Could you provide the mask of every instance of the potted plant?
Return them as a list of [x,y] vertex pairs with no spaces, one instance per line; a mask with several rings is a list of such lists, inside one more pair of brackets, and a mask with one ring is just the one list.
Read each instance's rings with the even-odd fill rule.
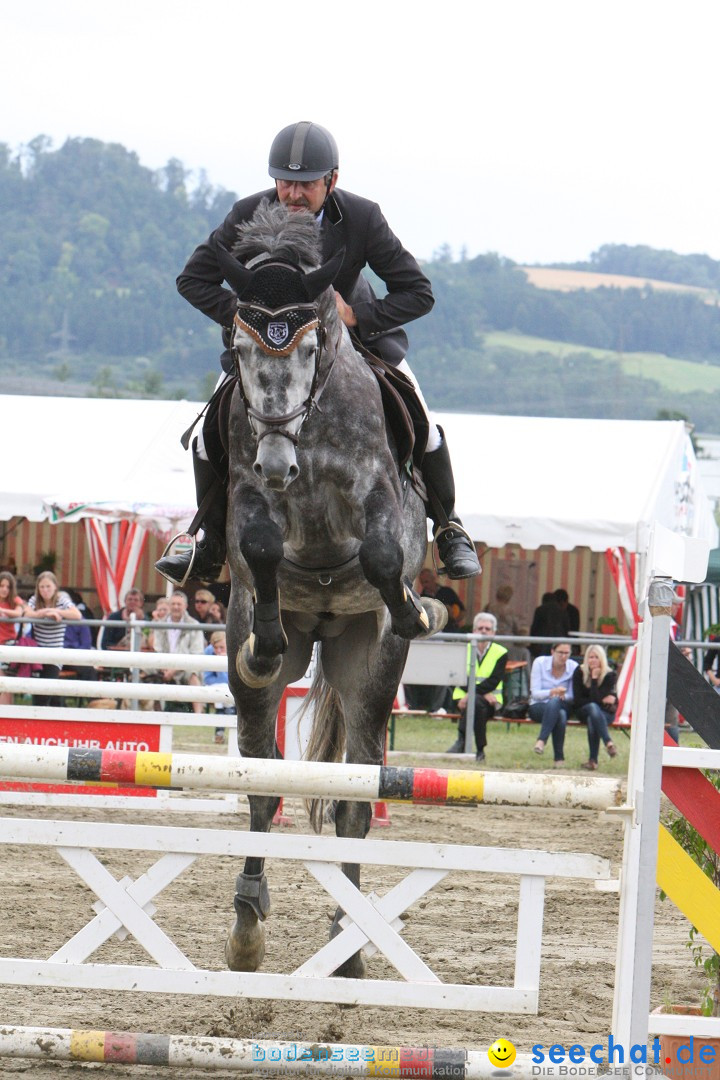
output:
[[[700,1004],[694,1007],[671,1005],[666,1005],[654,1011],[692,1016],[705,1016],[720,1017],[720,955],[708,944],[700,939],[696,928],[690,924],[686,945],[691,954],[693,965],[703,973],[705,978]],[[710,879],[715,887],[720,889],[720,856],[695,828],[681,815],[673,813],[666,824],[672,836],[684,850]],[[686,1075],[677,1052],[680,1046],[687,1044],[689,1036],[660,1035],[662,1058],[672,1062],[674,1078]],[[703,1037],[702,1042],[713,1047],[715,1051],[715,1060],[713,1066],[705,1066],[705,1076],[710,1080],[720,1079],[720,1038]],[[709,781],[720,791],[720,774],[716,773],[704,773]],[[687,1065],[687,1076],[696,1075],[697,1063]],[[666,899],[665,893],[661,892],[661,898]]]
[[612,634],[619,635],[623,633],[616,618],[609,616],[600,616],[597,625],[598,629],[598,633],[605,634]]
[[49,571],[54,572],[55,570],[57,559],[57,553],[52,551],[41,553],[38,564],[33,567],[33,570],[36,576],[45,571]]

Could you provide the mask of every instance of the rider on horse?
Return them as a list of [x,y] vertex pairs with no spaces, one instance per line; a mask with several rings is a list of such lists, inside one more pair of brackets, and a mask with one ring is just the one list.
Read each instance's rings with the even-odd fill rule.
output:
[[[427,313],[434,304],[430,282],[390,229],[377,204],[336,188],[339,158],[336,143],[329,132],[317,124],[302,122],[285,127],[274,139],[269,156],[269,173],[276,187],[237,201],[224,221],[193,254],[177,280],[178,290],[190,303],[222,326],[226,350],[221,359],[226,379],[232,371],[231,330],[236,311],[236,295],[223,286],[224,275],[218,261],[216,244],[231,250],[237,240],[237,225],[250,219],[263,198],[284,204],[289,210],[311,211],[320,221],[325,260],[344,248],[343,262],[334,282],[338,315],[363,346],[412,379],[419,400],[427,414],[427,407],[405,358],[409,340],[400,326]],[[439,555],[450,579],[468,578],[481,572],[476,552],[456,513],[453,475],[446,439],[428,415],[429,433],[422,468]],[[226,485],[217,485],[217,472],[208,458],[201,433],[193,444],[193,463],[199,505],[214,486],[219,488],[203,517],[204,535],[193,551],[162,557],[156,564],[159,573],[179,585],[190,576],[205,581],[215,581],[225,561]],[[386,285],[388,295],[378,300],[361,272],[367,264]]]

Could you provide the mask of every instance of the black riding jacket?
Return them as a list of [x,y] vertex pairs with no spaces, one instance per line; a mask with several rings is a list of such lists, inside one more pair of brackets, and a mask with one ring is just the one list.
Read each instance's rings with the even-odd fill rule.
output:
[[[321,227],[324,260],[331,258],[340,248],[345,247],[344,259],[333,285],[353,310],[357,319],[355,331],[361,342],[392,365],[397,365],[407,353],[408,342],[401,325],[430,312],[434,302],[430,283],[415,260],[389,228],[378,204],[337,188],[326,201]],[[236,309],[236,295],[223,285],[224,278],[215,256],[213,242],[217,240],[230,250],[237,240],[236,225],[250,219],[262,198],[277,201],[276,190],[270,189],[237,201],[223,222],[191,256],[177,280],[178,290],[186,300],[224,328],[231,327]],[[387,295],[379,300],[361,272],[367,265],[387,286]]]

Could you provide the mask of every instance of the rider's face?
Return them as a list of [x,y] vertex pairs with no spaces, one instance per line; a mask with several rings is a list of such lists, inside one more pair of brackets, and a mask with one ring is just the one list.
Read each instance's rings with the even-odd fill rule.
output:
[[322,208],[326,195],[334,189],[338,177],[335,171],[328,191],[324,177],[311,181],[302,181],[276,180],[276,189],[280,202],[292,211],[305,210],[315,214]]

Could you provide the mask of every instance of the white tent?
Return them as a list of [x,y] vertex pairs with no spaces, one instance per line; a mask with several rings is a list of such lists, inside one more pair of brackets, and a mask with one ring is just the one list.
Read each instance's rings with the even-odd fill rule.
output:
[[[641,553],[646,547],[650,525],[655,521],[676,532],[705,539],[717,547],[717,532],[709,500],[705,496],[690,441],[683,422],[605,421],[452,414],[438,416],[447,434],[455,468],[458,509],[474,539],[496,548],[512,542],[531,549],[547,544],[566,551],[581,545],[599,552],[614,546]],[[90,516],[108,521],[130,520],[165,535],[187,526],[195,510],[190,454],[182,450],[179,437],[201,410],[202,403],[162,401],[1,396],[5,466],[0,484],[0,521],[21,515],[31,520],[75,520]]]
[[643,552],[647,548],[651,523],[657,522],[674,532],[705,539],[714,547],[718,536],[711,504],[704,491],[691,441],[682,422],[561,419],[452,414],[443,414],[438,418],[447,433],[456,473],[457,506],[473,538],[495,548],[512,542],[531,550],[546,544],[563,551],[583,546],[599,552],[617,546],[631,552]]
[[[0,521],[19,515],[36,522],[45,519],[70,521],[93,516],[109,521],[130,519],[161,534],[186,526],[195,511],[191,456],[182,449],[179,438],[203,406],[183,401],[127,400],[13,396],[0,398],[7,419],[3,426],[10,454],[0,482]],[[17,465],[12,465],[12,448],[17,450]]]

